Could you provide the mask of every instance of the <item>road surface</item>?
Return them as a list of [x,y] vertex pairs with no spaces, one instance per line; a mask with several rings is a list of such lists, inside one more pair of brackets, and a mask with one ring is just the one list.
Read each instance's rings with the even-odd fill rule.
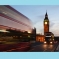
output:
[[[32,45],[31,49],[28,52],[54,52],[55,51],[58,45],[58,43],[55,43],[55,44],[43,44],[42,42],[41,44],[37,44],[35,43],[34,45]],[[35,45],[36,44],[36,45]]]

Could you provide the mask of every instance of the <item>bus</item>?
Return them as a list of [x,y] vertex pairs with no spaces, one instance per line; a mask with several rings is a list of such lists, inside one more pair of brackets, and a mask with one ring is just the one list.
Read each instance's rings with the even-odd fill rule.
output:
[[45,43],[49,44],[53,44],[54,42],[54,37],[53,33],[49,32],[46,32],[45,36],[45,40],[44,43],[47,44]]

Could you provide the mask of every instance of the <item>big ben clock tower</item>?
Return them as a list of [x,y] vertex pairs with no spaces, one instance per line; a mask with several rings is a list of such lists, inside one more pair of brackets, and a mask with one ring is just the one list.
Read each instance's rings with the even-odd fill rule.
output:
[[49,32],[49,21],[48,17],[47,12],[46,12],[44,20],[44,36],[46,32]]

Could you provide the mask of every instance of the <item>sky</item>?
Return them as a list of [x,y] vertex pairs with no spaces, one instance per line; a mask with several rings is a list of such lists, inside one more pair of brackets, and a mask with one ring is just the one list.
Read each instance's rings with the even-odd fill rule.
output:
[[50,32],[52,32],[55,36],[59,36],[59,6],[57,5],[11,5],[12,7],[27,17],[32,21],[33,25],[33,27],[37,28],[36,29],[36,31],[39,35],[39,33],[42,34],[44,33],[44,28],[43,23],[46,12],[47,10],[48,17],[50,22],[49,26],[50,24],[49,28]]

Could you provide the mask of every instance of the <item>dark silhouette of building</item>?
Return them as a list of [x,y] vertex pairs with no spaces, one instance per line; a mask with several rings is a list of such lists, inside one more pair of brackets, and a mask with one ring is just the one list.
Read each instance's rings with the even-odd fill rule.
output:
[[32,36],[33,40],[36,40],[36,29],[35,27],[32,31]]
[[36,34],[36,29],[35,27],[32,31],[33,34]]
[[55,36],[54,39],[54,40],[59,42],[59,36]]

